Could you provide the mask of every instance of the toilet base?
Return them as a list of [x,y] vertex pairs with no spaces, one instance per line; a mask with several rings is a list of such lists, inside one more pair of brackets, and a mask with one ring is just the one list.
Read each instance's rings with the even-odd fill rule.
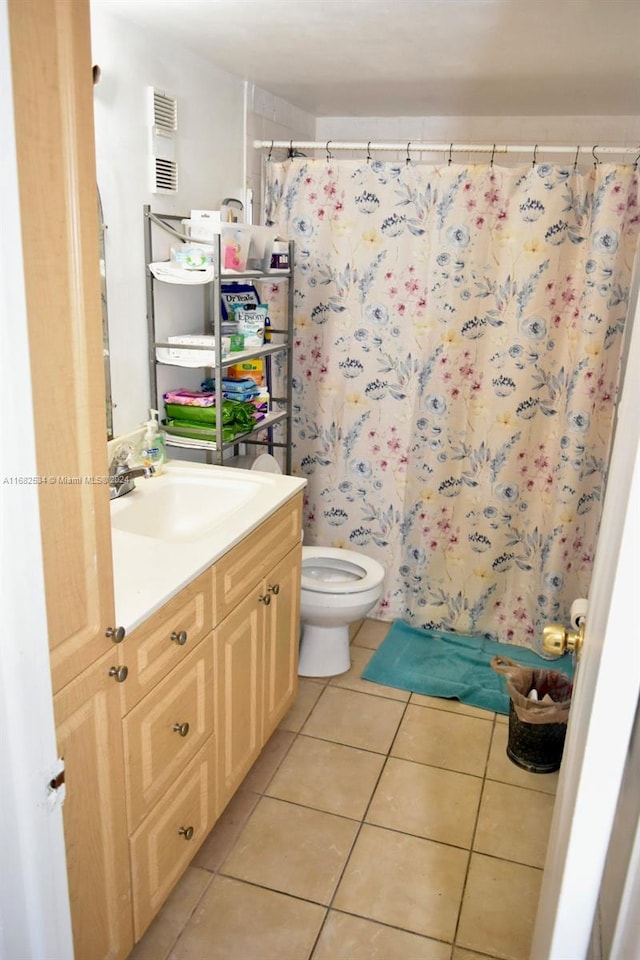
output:
[[348,671],[351,667],[349,625],[331,626],[320,626],[312,624],[303,624],[302,629],[298,669],[298,675],[305,677],[323,677],[339,675]]

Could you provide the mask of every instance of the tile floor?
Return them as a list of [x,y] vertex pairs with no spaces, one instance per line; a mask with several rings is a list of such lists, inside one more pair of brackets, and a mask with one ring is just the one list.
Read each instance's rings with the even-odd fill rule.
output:
[[448,701],[421,696],[360,680],[361,671],[391,625],[364,620],[352,640],[352,670],[327,681],[300,678],[298,699],[268,744],[149,930],[130,956],[130,960],[498,960],[528,960],[530,945],[558,774],[531,775],[512,764],[506,756],[507,718]]

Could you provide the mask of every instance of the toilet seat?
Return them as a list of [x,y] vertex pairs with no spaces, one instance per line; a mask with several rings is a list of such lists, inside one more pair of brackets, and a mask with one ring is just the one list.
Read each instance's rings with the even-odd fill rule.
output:
[[303,590],[323,594],[344,595],[361,593],[379,586],[385,576],[384,568],[375,560],[357,552],[340,548],[320,547],[302,547],[302,570],[301,585]]

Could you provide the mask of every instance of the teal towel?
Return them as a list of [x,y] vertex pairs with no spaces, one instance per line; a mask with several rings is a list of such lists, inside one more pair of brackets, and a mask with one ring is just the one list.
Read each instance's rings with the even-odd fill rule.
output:
[[506,679],[494,671],[489,664],[493,656],[502,656],[533,669],[558,671],[573,680],[573,665],[569,654],[554,660],[546,660],[527,648],[493,641],[483,638],[411,627],[401,621],[395,621],[380,647],[374,654],[362,674],[362,678],[377,683],[430,696],[456,699],[468,705],[507,715],[509,711],[509,696],[506,691]]

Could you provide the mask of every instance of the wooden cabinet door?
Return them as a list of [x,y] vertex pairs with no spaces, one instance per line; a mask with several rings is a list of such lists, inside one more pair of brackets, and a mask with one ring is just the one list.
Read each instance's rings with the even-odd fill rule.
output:
[[27,2],[10,0],[8,8],[23,249],[32,253],[23,260],[31,365],[37,465],[42,479],[39,489],[48,629],[54,691],[59,690],[112,646],[104,631],[114,625],[109,496],[107,483],[106,419],[100,290],[89,0]]
[[127,957],[133,946],[133,933],[128,842],[126,824],[122,730],[120,715],[119,684],[108,673],[117,658],[110,652],[95,663],[54,697],[54,705],[59,752],[64,761],[66,798],[63,807],[69,887],[75,956],[80,960],[119,960]]
[[262,747],[262,608],[256,589],[214,630],[215,726],[218,743],[218,768],[219,810],[224,808],[257,757]]
[[301,572],[301,546],[297,546],[269,573],[264,587],[270,598],[270,604],[264,608],[263,634],[264,638],[264,723],[263,735],[265,743],[292,703],[296,695],[298,679],[297,675],[299,644],[300,577]]

